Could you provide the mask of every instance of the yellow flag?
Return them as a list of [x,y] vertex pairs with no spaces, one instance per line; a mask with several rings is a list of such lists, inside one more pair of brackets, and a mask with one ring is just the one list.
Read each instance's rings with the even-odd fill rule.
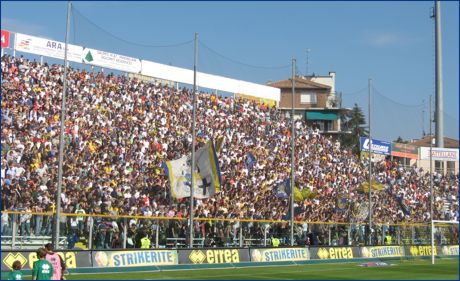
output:
[[216,141],[216,152],[219,153],[220,153],[222,148],[223,144],[224,137],[222,136],[220,137],[218,137]]

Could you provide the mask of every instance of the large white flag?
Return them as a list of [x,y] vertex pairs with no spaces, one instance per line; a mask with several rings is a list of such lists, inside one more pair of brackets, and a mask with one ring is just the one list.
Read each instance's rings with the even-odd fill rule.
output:
[[[221,187],[221,178],[219,165],[217,155],[212,141],[208,141],[206,145],[196,151],[195,158],[195,166],[194,179],[195,183],[194,188],[194,198],[208,198],[219,192]],[[190,197],[191,181],[191,155],[187,155],[175,160],[165,162],[165,171],[169,177],[171,194],[175,198]]]

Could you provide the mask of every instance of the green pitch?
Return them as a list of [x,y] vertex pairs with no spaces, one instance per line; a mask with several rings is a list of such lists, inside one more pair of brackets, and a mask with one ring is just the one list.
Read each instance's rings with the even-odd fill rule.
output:
[[67,276],[67,280],[85,280],[108,279],[128,280],[133,279],[141,280],[194,279],[245,279],[274,280],[278,279],[293,280],[306,279],[325,280],[332,279],[351,280],[372,279],[385,280],[398,279],[443,280],[450,279],[455,280],[459,280],[459,263],[458,259],[450,259],[436,260],[436,264],[432,266],[430,260],[424,259],[422,260],[403,260],[385,261],[386,263],[395,265],[388,267],[362,267],[358,266],[362,262],[344,263],[312,264],[302,265],[280,266],[240,268],[209,269],[151,272],[108,273],[92,274],[72,274]]

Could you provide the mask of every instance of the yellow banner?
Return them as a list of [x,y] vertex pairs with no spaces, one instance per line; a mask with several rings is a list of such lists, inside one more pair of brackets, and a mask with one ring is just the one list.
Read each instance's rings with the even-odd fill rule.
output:
[[250,95],[240,94],[242,93],[237,93],[236,92],[235,97],[245,98],[244,99],[255,101],[261,104],[263,104],[262,103],[271,107],[276,106],[277,104],[277,102],[275,100],[267,99],[256,97]]

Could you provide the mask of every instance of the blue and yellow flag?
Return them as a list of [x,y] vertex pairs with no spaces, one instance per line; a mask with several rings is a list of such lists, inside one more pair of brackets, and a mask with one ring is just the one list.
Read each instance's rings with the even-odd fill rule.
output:
[[289,197],[291,192],[291,179],[289,178],[285,180],[277,185],[277,187],[276,194],[278,198],[280,198],[284,199]]
[[252,152],[248,152],[247,155],[246,166],[250,169],[252,169],[256,161],[256,159],[253,153]]

